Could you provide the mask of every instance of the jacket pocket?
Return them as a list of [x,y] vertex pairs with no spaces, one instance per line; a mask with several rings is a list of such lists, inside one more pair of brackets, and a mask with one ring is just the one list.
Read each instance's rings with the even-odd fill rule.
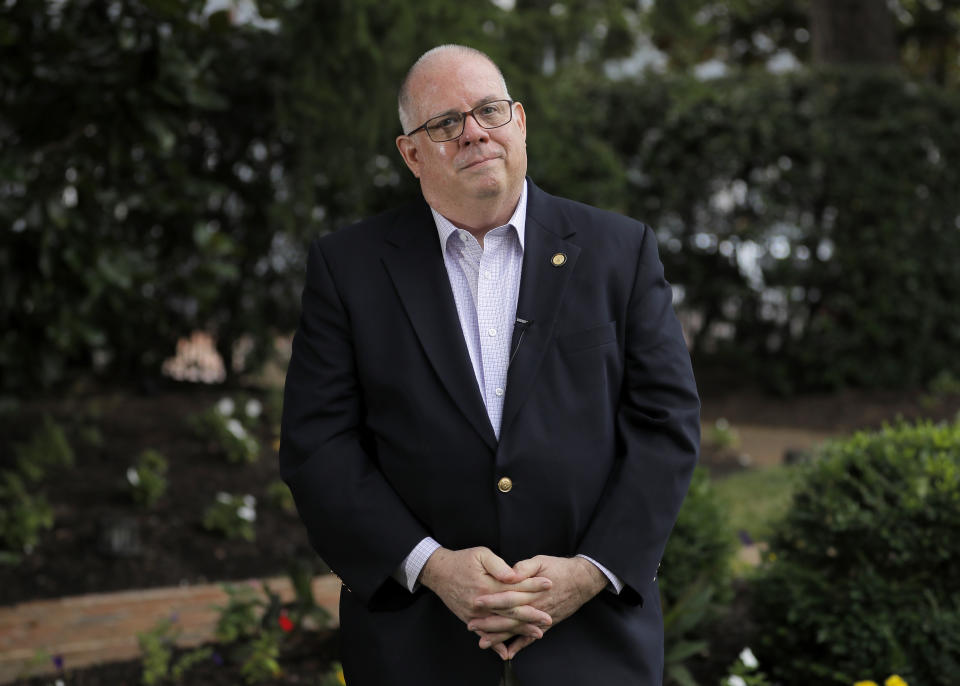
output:
[[566,354],[588,349],[616,341],[616,322],[612,321],[607,323],[557,337],[557,343],[560,350]]

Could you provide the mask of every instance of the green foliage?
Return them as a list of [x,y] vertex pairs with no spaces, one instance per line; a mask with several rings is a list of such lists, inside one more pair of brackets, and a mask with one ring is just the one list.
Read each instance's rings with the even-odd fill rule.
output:
[[0,132],[0,199],[0,223],[10,228],[0,250],[0,318],[6,323],[0,341],[3,387],[28,391],[50,387],[92,367],[97,373],[155,373],[179,336],[199,327],[215,331],[226,358],[240,331],[254,336],[261,351],[277,326],[287,329],[295,324],[296,292],[288,289],[303,263],[295,243],[264,229],[284,195],[285,133],[276,120],[275,92],[291,70],[276,59],[284,44],[270,32],[203,19],[204,1],[142,3],[125,0],[107,5],[91,0],[64,2],[13,2],[0,6]]
[[[232,22],[225,11],[205,17],[201,0],[153,3],[74,1],[67,3],[4,3],[0,9],[0,176],[0,223],[12,228],[0,250],[0,295],[2,390],[45,389],[90,370],[113,378],[154,374],[179,337],[197,328],[212,332],[229,371],[233,344],[252,335],[251,367],[270,353],[275,334],[294,329],[307,239],[406,201],[418,190],[396,152],[396,89],[408,66],[425,49],[449,40],[476,45],[502,64],[513,97],[523,102],[529,123],[530,175],[547,190],[633,215],[658,228],[668,277],[683,291],[679,306],[693,323],[694,355],[750,370],[778,390],[854,386],[923,386],[942,370],[960,377],[959,332],[950,322],[960,287],[951,270],[959,252],[960,96],[955,90],[920,84],[894,74],[800,71],[786,76],[746,71],[715,81],[651,74],[612,80],[613,67],[629,63],[640,33],[647,30],[681,70],[712,57],[739,68],[762,64],[783,48],[805,60],[807,4],[796,0],[637,2],[578,0],[518,3],[508,12],[494,3],[401,2],[397,0],[258,3],[279,22],[275,31]],[[903,0],[897,12],[906,60],[915,73],[931,74],[956,61],[958,6]],[[956,82],[955,64],[935,82]]]
[[278,479],[273,481],[268,485],[266,494],[268,500],[271,504],[289,514],[296,514],[296,506],[292,494],[288,486],[281,480]]
[[138,643],[141,651],[142,669],[141,685],[146,686],[156,686],[166,683],[181,683],[189,670],[197,664],[210,658],[213,652],[210,647],[200,648],[185,652],[174,660],[174,653],[179,630],[172,619],[162,619],[156,623],[154,627],[145,632],[137,634]]
[[74,463],[74,454],[63,428],[49,416],[45,415],[42,422],[42,426],[35,431],[27,442],[14,446],[18,470],[27,481],[37,485],[52,470],[72,467]]
[[698,686],[687,664],[690,659],[705,652],[710,643],[699,636],[715,612],[714,597],[715,590],[704,577],[696,579],[671,605],[664,607],[664,682],[671,686]]
[[697,466],[687,494],[663,556],[658,580],[665,608],[676,604],[701,578],[721,602],[728,599],[730,561],[735,547],[735,537],[729,526],[726,514],[705,468]]
[[253,542],[256,536],[254,525],[256,518],[256,500],[254,496],[248,494],[242,496],[219,492],[214,502],[205,510],[202,523],[205,529],[222,535],[230,540],[241,539]]
[[954,270],[960,250],[960,166],[950,162],[960,158],[960,93],[911,81],[895,74],[847,69],[774,75],[751,71],[708,82],[672,77],[648,77],[640,84],[624,82],[598,91],[609,110],[634,115],[607,118],[603,134],[627,167],[627,211],[657,227],[667,274],[684,292],[678,306],[690,316],[693,353],[700,361],[723,361],[784,392],[812,388],[921,386],[944,369],[960,375],[960,330],[954,324],[960,286]]
[[53,527],[54,517],[52,508],[44,495],[35,489],[51,471],[72,467],[74,463],[74,454],[64,431],[51,417],[45,415],[41,425],[26,442],[15,445],[13,450],[16,460],[16,468],[0,471],[0,563],[17,564],[21,558],[21,553],[29,554],[38,543],[42,531]]
[[216,606],[220,613],[215,631],[217,640],[226,643],[231,643],[255,635],[260,625],[260,615],[265,602],[252,586],[236,587],[229,584],[221,586],[228,596],[228,602],[226,606]]
[[876,433],[861,433],[827,446],[820,460],[806,468],[787,518],[777,527],[770,541],[770,558],[755,583],[753,615],[758,627],[757,651],[773,678],[785,684],[849,684],[869,673],[900,673],[908,682],[936,686],[953,684],[960,664],[960,580],[955,569],[960,546],[960,423],[945,425],[922,424],[891,427]]
[[257,461],[260,455],[260,444],[250,432],[250,425],[258,420],[261,412],[257,409],[251,417],[250,408],[259,407],[259,402],[252,400],[243,403],[244,409],[241,413],[236,410],[236,403],[233,399],[226,397],[202,413],[190,418],[189,422],[197,437],[208,442],[215,451],[222,453],[229,463],[251,463]]
[[733,449],[739,446],[740,441],[738,433],[725,418],[718,418],[708,430],[705,439],[708,444],[720,449]]
[[279,662],[281,633],[275,630],[264,630],[251,640],[246,649],[246,654],[240,668],[245,684],[257,684],[279,676],[282,672]]
[[212,658],[213,654],[213,650],[210,646],[189,651],[180,656],[174,663],[170,673],[171,680],[175,683],[182,683],[187,673],[191,669],[195,666]]
[[167,618],[158,622],[153,628],[148,631],[137,635],[142,657],[142,676],[141,683],[145,686],[156,686],[164,681],[168,673],[175,640],[175,634],[172,621]]
[[665,638],[665,683],[687,686],[693,682],[686,665],[690,657],[704,652],[707,646],[704,638],[711,623],[730,599],[730,564],[735,542],[724,513],[704,467],[697,467],[662,560],[660,573],[658,577],[664,614]]
[[40,533],[45,529],[53,529],[53,509],[42,494],[30,492],[20,475],[12,471],[6,470],[0,473],[0,562],[15,564],[20,561],[20,553],[30,553],[40,540]]
[[153,507],[167,490],[167,461],[165,457],[155,450],[144,450],[137,459],[137,465],[127,470],[127,480],[130,484],[130,489],[134,502],[148,508]]

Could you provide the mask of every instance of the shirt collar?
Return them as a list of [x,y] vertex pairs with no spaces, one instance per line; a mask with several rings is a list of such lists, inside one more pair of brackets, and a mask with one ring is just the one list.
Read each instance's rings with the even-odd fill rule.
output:
[[[522,251],[524,247],[527,198],[527,180],[524,179],[521,195],[513,214],[505,226],[512,226],[515,230]],[[431,212],[435,221],[441,248],[445,249],[448,239],[459,230],[452,222],[431,207]]]

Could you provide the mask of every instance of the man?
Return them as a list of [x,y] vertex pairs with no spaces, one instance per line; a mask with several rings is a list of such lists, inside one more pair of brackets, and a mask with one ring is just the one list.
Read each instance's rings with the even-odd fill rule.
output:
[[650,228],[630,219],[548,195],[526,178],[526,112],[510,98],[500,71],[486,55],[462,46],[442,46],[426,53],[411,69],[401,89],[398,150],[422,187],[423,200],[324,237],[311,246],[300,322],[286,383],[280,466],[316,551],[344,581],[340,610],[343,664],[350,686],[546,684],[659,685],[662,676],[663,632],[656,578],[659,561],[688,483],[699,445],[699,404],[688,357]]

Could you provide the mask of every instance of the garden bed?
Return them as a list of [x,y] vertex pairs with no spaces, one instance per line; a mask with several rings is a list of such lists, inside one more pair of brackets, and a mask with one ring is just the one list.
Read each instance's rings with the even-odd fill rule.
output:
[[[13,446],[28,439],[47,413],[65,428],[75,453],[75,466],[51,471],[38,486],[52,506],[55,522],[19,565],[0,565],[0,605],[59,596],[284,575],[292,565],[313,565],[317,574],[328,571],[312,551],[296,514],[270,503],[268,485],[278,478],[275,444],[278,430],[278,396],[263,392],[240,393],[172,383],[155,393],[103,392],[50,401],[27,403],[0,419],[0,470],[16,464]],[[960,409],[960,396],[932,399],[921,394],[848,392],[780,400],[741,390],[735,393],[704,392],[704,422],[723,416],[734,426],[745,423],[843,431],[876,426],[900,416],[950,418]],[[254,432],[261,445],[259,460],[248,464],[229,463],[213,442],[197,436],[188,421],[226,397],[257,397],[265,411]],[[255,541],[229,540],[202,527],[203,513],[220,492],[256,497]],[[158,450],[169,462],[167,491],[152,508],[135,505],[126,473],[145,449]],[[111,554],[104,549],[106,530],[115,525],[135,525],[137,544],[129,555]],[[729,451],[704,445],[702,463],[729,464]],[[94,428],[99,440],[90,440]]]
[[[271,503],[266,489],[278,477],[275,447],[276,422],[269,420],[269,398],[258,395],[265,412],[254,433],[261,444],[259,460],[248,464],[229,463],[213,444],[196,436],[188,421],[230,393],[182,386],[148,395],[126,393],[100,394],[62,401],[31,404],[4,418],[1,469],[11,468],[16,463],[14,445],[27,440],[41,425],[41,416],[48,414],[64,427],[75,454],[73,468],[50,470],[37,487],[53,508],[54,526],[43,533],[33,551],[17,565],[0,564],[0,606],[30,600],[80,594],[254,578],[284,574],[292,564],[314,565],[316,573],[327,571],[310,548],[297,516]],[[256,497],[255,541],[232,540],[202,527],[203,514],[221,492]],[[169,462],[166,493],[149,509],[134,503],[126,473],[145,449],[158,450]],[[136,538],[126,550],[109,552],[109,530],[132,529]]]

